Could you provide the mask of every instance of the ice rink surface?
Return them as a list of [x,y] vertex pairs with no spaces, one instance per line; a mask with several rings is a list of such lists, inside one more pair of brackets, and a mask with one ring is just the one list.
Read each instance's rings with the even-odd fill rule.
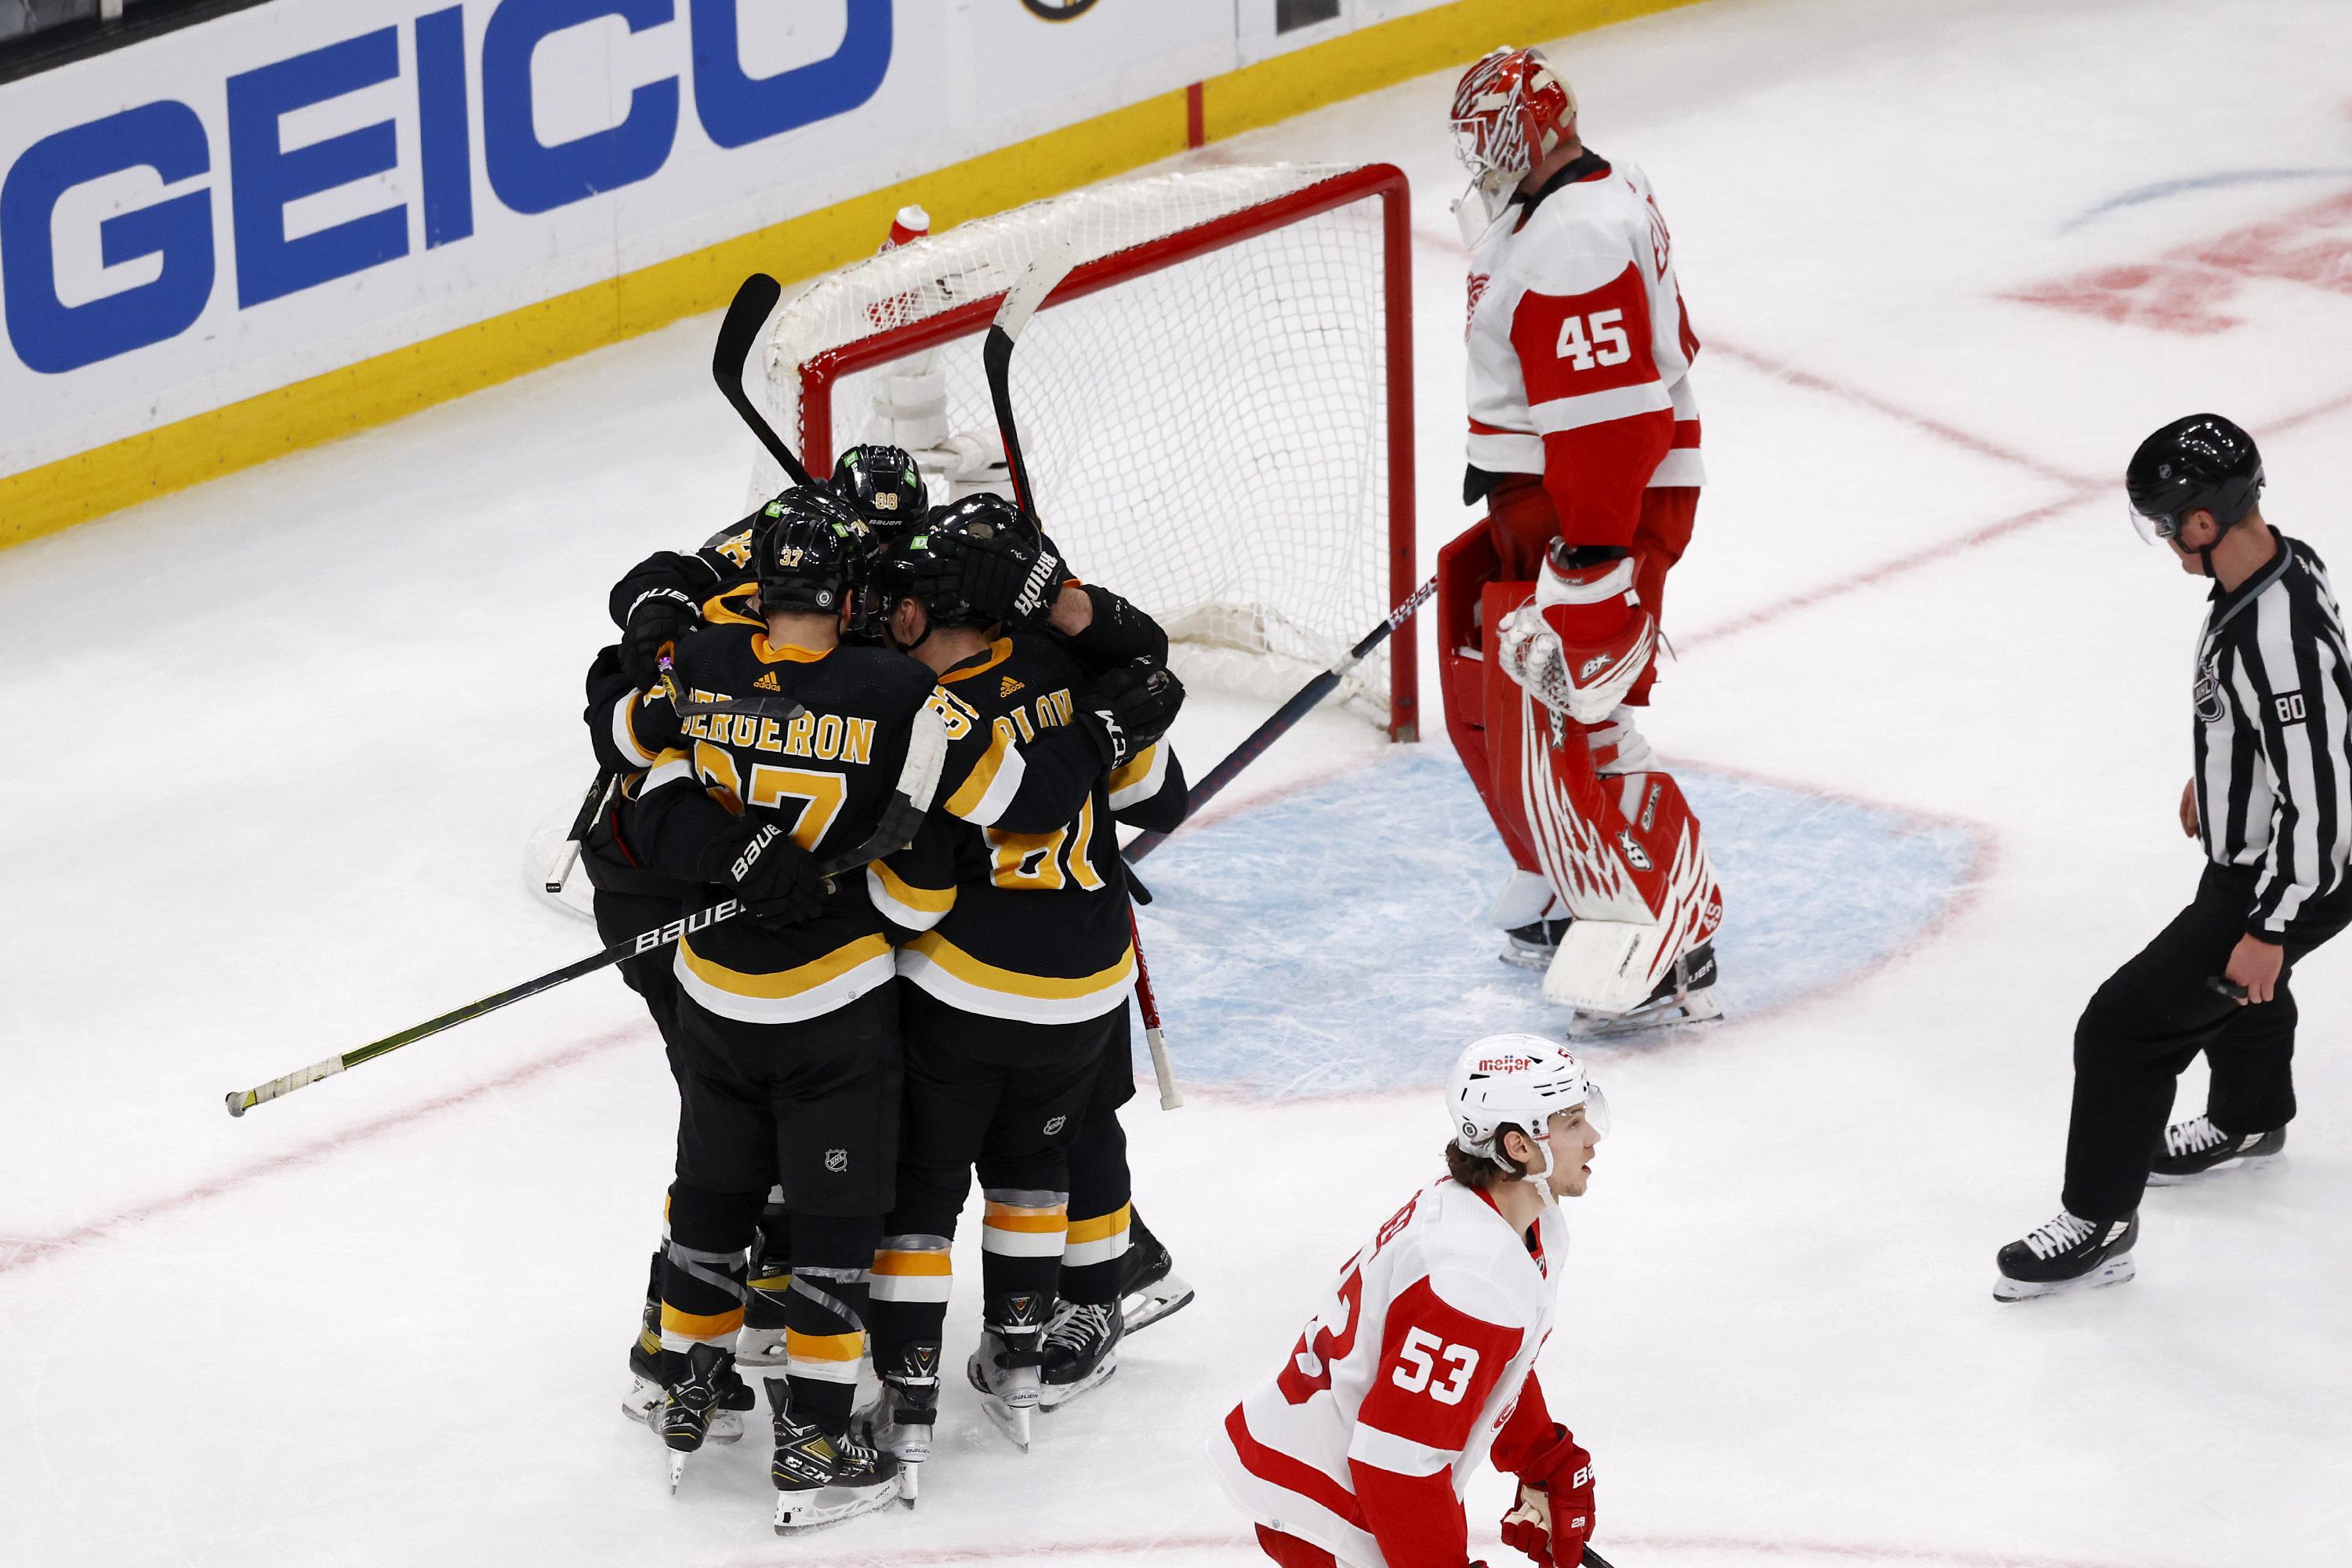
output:
[[[2191,1568],[2352,1560],[2351,948],[2301,971],[2303,1106],[2283,1169],[2150,1195],[2134,1284],[2018,1308],[1990,1300],[1993,1248],[2054,1212],[2074,1012],[2191,890],[2198,860],[2177,829],[2198,589],[2124,530],[2116,477],[2147,428],[2210,405],[2263,440],[2274,522],[2341,558],[2352,405],[2352,7],[2307,0],[1725,0],[1559,44],[1591,144],[1654,177],[1698,330],[1710,487],[1667,609],[1676,647],[1652,727],[1716,833],[1729,893],[1724,1026],[1598,1057],[1617,1122],[1582,1202],[1545,1379],[1600,1468],[1600,1544],[1622,1568]],[[1444,1126],[1425,1088],[1465,1037],[1538,1016],[1528,978],[1492,963],[1474,904],[1500,861],[1438,743],[1398,756],[1341,713],[1295,732],[1201,828],[1152,860],[1167,1015],[1194,1103],[1129,1113],[1141,1206],[1202,1296],[1128,1346],[1120,1373],[1014,1455],[954,1386],[921,1505],[790,1543],[770,1534],[762,1442],[706,1455],[673,1500],[656,1444],[614,1410],[667,1169],[673,1098],[647,1022],[609,976],[577,984],[233,1122],[221,1095],[578,956],[590,939],[522,890],[518,847],[585,778],[576,688],[619,569],[736,515],[752,446],[708,384],[708,318],[0,557],[6,937],[1,963],[0,1563],[286,1564],[1245,1563],[1253,1553],[1198,1457],[1214,1420],[1281,1358],[1333,1270],[1427,1173]],[[1201,159],[1391,159],[1415,180],[1423,552],[1458,528],[1461,267],[1443,116],[1450,72],[1209,149]],[[1264,709],[1204,694],[1178,733],[1201,769]],[[1500,1563],[1493,1477],[1473,1493],[1473,1547]],[[948,1352],[960,1362],[976,1314],[966,1282]]]

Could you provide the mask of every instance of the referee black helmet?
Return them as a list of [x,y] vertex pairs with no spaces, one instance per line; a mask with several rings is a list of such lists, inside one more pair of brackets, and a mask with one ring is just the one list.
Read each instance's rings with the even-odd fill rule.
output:
[[2252,511],[2264,480],[2260,455],[2252,437],[2233,421],[2208,412],[2174,420],[2147,437],[2135,452],[2126,469],[2126,489],[2136,525],[2157,539],[2173,539],[2187,513],[2200,509],[2210,512],[2220,529],[2227,531]]

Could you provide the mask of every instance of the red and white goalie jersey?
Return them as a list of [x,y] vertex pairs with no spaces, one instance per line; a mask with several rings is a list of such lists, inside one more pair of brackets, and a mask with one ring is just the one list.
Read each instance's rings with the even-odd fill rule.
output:
[[1553,1324],[1567,1234],[1557,1205],[1544,1209],[1533,1249],[1484,1194],[1443,1178],[1420,1191],[1344,1268],[1329,1303],[1307,1327],[1280,1375],[1240,1402],[1209,1447],[1222,1481],[1238,1506],[1265,1528],[1313,1543],[1356,1568],[1461,1568],[1468,1558],[1462,1496],[1468,1476],[1495,1448],[1498,1463],[1552,1439],[1554,1431],[1531,1368]]
[[1635,165],[1612,165],[1589,152],[1551,180],[1533,202],[1516,198],[1473,247],[1468,277],[1468,461],[1475,469],[1542,476],[1559,518],[1559,536],[1578,545],[1631,545],[1645,487],[1697,487],[1703,483],[1698,410],[1687,374],[1699,345],[1685,312],[1666,226],[1645,175]]

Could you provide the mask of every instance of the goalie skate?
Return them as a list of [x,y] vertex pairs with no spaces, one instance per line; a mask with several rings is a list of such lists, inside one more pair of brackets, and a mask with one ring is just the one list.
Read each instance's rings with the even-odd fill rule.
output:
[[1710,942],[1678,958],[1649,998],[1626,1013],[1612,1014],[1580,1010],[1572,1015],[1567,1031],[1569,1038],[1586,1040],[1607,1039],[1655,1029],[1710,1023],[1719,1020],[1723,1012],[1712,991],[1717,972]]

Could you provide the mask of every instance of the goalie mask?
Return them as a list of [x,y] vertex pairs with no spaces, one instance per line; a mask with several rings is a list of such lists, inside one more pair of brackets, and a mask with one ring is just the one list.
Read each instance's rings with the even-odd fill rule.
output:
[[1469,242],[1504,210],[1512,191],[1538,163],[1559,149],[1571,133],[1579,107],[1572,89],[1549,65],[1540,49],[1499,47],[1471,66],[1458,83],[1450,115],[1455,153],[1472,175],[1472,188],[1454,207]]
[[1505,1170],[1512,1168],[1499,1143],[1503,1129],[1515,1126],[1534,1143],[1539,1161],[1522,1174],[1552,1202],[1549,1178],[1553,1169],[1549,1130],[1553,1115],[1581,1106],[1588,1122],[1602,1137],[1608,1133],[1608,1104],[1580,1060],[1559,1043],[1528,1033],[1506,1033],[1481,1037],[1465,1049],[1449,1077],[1447,1099],[1457,1146],[1469,1154],[1491,1160]]

